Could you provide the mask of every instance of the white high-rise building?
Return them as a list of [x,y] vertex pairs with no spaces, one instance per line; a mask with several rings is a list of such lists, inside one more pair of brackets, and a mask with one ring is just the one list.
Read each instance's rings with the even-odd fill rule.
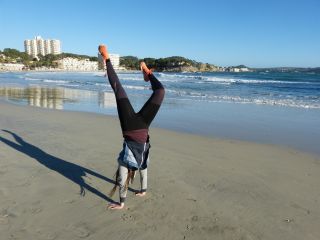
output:
[[47,40],[44,40],[44,46],[45,52],[51,53],[51,44],[49,39],[45,39]]
[[50,40],[51,53],[54,54],[60,54],[61,52],[61,44],[59,40]]
[[47,39],[45,40],[40,37],[42,36],[38,36],[34,38],[36,39],[29,40],[25,40],[24,42],[25,52],[30,55],[34,57],[38,56],[39,54],[44,56],[48,54],[60,54],[61,52],[61,44],[60,40],[55,40]]
[[111,53],[109,54],[110,60],[114,68],[115,69],[119,69],[120,61],[120,55],[118,54],[113,54]]

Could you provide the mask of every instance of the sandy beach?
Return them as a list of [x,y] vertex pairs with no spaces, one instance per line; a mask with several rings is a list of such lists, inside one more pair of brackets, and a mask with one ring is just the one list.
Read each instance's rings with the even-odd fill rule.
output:
[[[283,147],[231,140],[222,140],[152,128],[150,132],[152,149],[149,170],[149,183],[147,196],[143,198],[136,197],[130,190],[124,211],[108,210],[106,205],[113,200],[107,196],[113,185],[113,176],[117,166],[116,159],[122,145],[122,138],[118,119],[98,114],[62,111],[15,105],[1,101],[0,106],[0,223],[1,239],[49,239],[98,239],[225,239],[316,240],[320,239],[320,159],[316,156]],[[131,188],[138,189],[139,185],[138,177]],[[117,193],[112,199],[118,201]]]

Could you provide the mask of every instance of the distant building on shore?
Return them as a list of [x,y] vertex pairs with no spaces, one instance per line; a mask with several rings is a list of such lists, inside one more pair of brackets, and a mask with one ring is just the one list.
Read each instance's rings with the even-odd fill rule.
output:
[[231,67],[226,68],[226,71],[229,72],[250,72],[251,70],[247,67],[243,65],[239,65],[241,66]]
[[57,60],[58,66],[58,68],[63,70],[70,71],[97,71],[98,69],[98,62],[96,61],[91,61],[88,59],[80,59],[68,57],[60,60]]
[[[120,67],[120,55],[118,54],[109,54],[109,57],[114,69],[117,70],[118,70],[120,69],[119,65]],[[99,69],[102,70],[100,69],[105,69],[105,67],[104,63],[103,63],[101,58],[98,53],[99,65]]]
[[0,71],[20,71],[24,70],[25,66],[24,64],[14,63],[0,63]]
[[110,60],[114,68],[115,69],[119,69],[120,61],[120,55],[118,54],[109,54]]
[[37,57],[39,54],[44,56],[48,54],[60,54],[61,52],[61,44],[60,40],[51,39],[47,39],[45,40],[40,37],[42,36],[38,36],[34,38],[36,39],[29,40],[25,40],[24,43],[25,52],[29,55],[34,56],[32,57]]

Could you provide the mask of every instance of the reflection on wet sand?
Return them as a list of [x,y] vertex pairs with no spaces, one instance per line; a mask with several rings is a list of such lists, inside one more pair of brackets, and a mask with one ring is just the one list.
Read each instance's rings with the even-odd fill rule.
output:
[[99,106],[105,108],[112,107],[116,107],[116,102],[114,94],[109,92],[99,92],[98,95],[98,102]]
[[116,107],[116,104],[113,93],[105,92],[99,92],[99,93],[91,91],[73,89],[63,88],[54,88],[32,87],[23,88],[15,87],[2,87],[0,90],[0,97],[4,97],[9,100],[13,100],[22,102],[25,101],[31,106],[55,109],[63,109],[65,103],[77,103],[81,104],[81,102],[90,102],[103,108],[112,108]]
[[10,88],[4,87],[6,88],[0,88],[0,95],[6,97],[7,99],[20,100],[27,100],[28,104],[28,105],[46,108],[57,109],[63,109],[64,90],[59,88],[42,88],[38,87],[22,88]]

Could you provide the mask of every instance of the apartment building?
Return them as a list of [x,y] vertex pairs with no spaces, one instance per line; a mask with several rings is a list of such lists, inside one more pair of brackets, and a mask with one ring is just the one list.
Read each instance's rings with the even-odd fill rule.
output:
[[22,71],[25,67],[25,65],[24,64],[12,63],[0,63],[0,71]]
[[24,43],[25,52],[30,55],[34,57],[37,57],[39,54],[44,56],[48,54],[60,54],[61,52],[61,44],[60,40],[51,39],[47,39],[45,40],[40,37],[42,36],[38,36],[34,38],[36,39],[29,40],[25,40]]
[[118,54],[109,54],[110,60],[114,68],[115,69],[119,69],[120,61],[120,55]]
[[89,59],[80,60],[76,58],[72,58],[68,57],[69,58],[64,58],[60,60],[57,61],[58,65],[58,68],[68,71],[97,71],[98,69],[98,62],[94,61],[90,61]]
[[[121,69],[120,68],[120,56],[119,54],[115,54],[109,53],[109,57],[114,69],[117,70]],[[99,69],[102,70],[100,69],[105,69],[105,66],[100,55],[98,53],[99,65]]]

